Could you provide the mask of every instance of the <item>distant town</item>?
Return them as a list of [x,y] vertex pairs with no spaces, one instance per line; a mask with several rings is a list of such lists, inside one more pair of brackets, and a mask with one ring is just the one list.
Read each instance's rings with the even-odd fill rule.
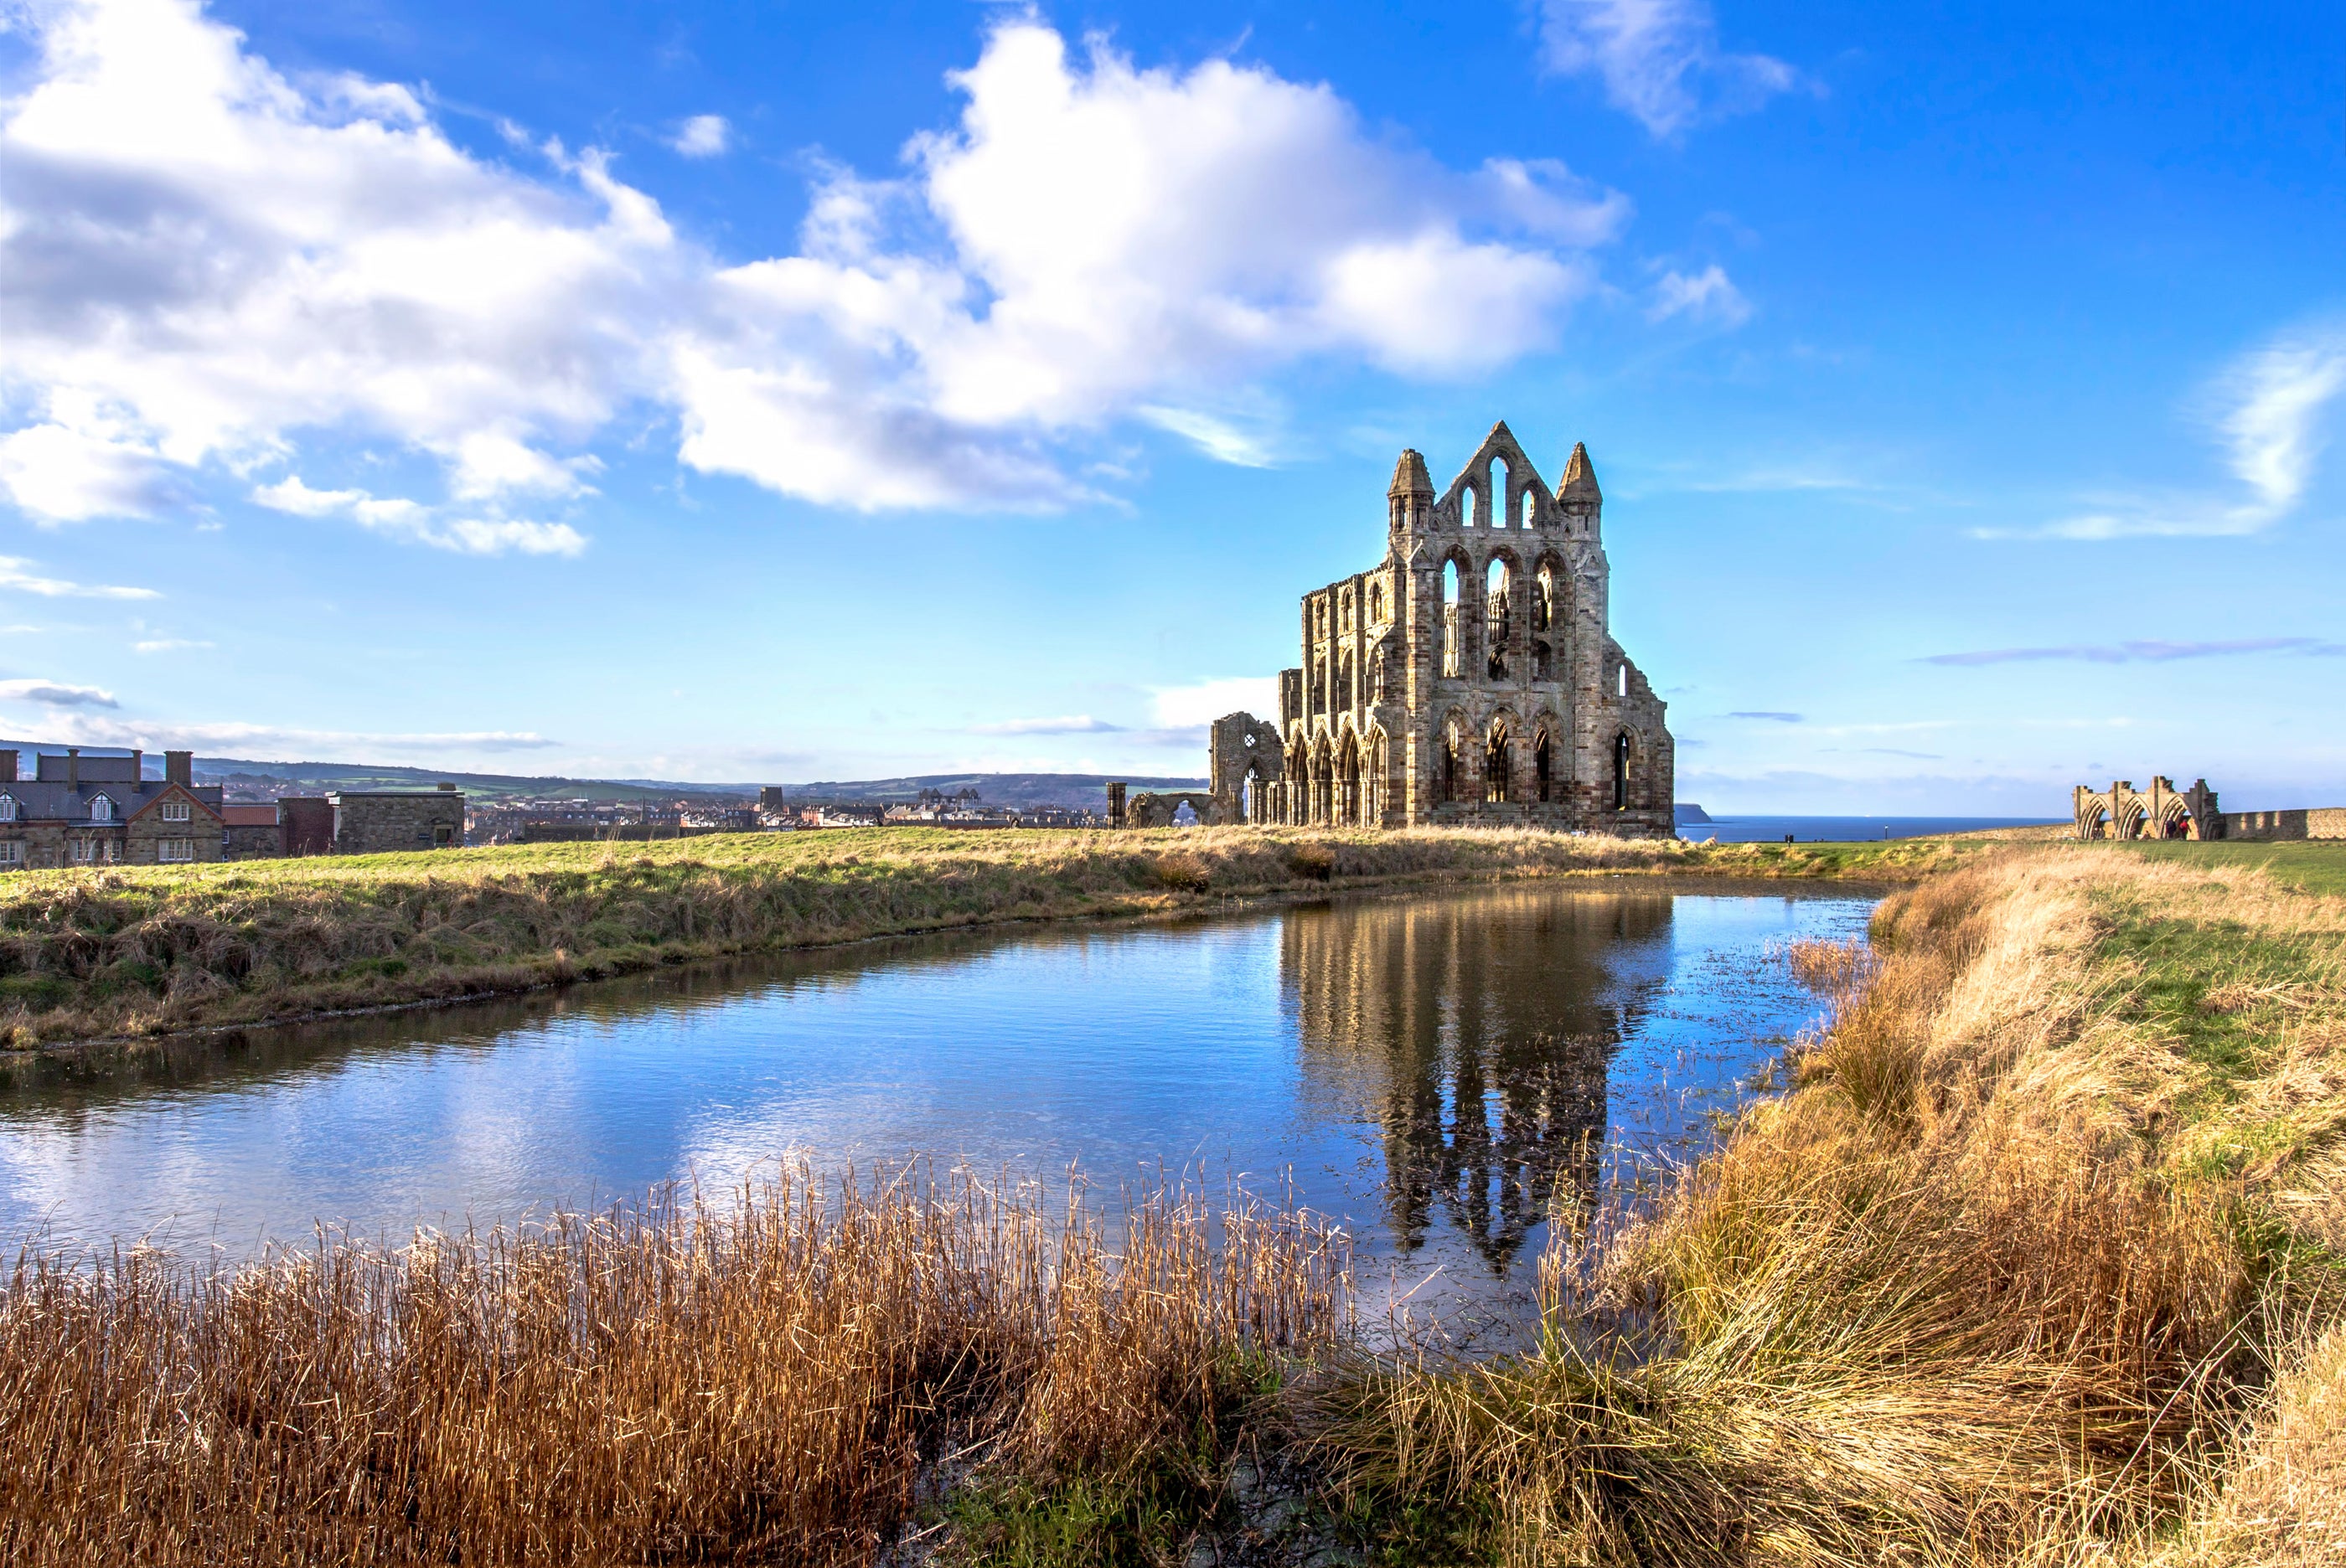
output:
[[[0,870],[214,862],[333,853],[358,854],[501,844],[673,839],[709,834],[927,825],[957,829],[1111,827],[1106,777],[1036,774],[949,775],[798,785],[700,785],[658,780],[594,780],[468,774],[358,764],[259,762],[30,741],[0,741]],[[1203,780],[1164,779],[1136,781],[1159,790],[1195,788]]]

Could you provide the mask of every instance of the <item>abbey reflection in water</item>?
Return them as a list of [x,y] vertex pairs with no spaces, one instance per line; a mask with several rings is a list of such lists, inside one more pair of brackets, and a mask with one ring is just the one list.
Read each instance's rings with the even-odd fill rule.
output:
[[1597,893],[1559,899],[1553,889],[1525,889],[1474,898],[1332,906],[1291,911],[1281,929],[1281,986],[1297,1015],[1306,1093],[1349,1102],[1331,1106],[1382,1126],[1389,1226],[1403,1249],[1420,1244],[1439,1204],[1493,1268],[1504,1271],[1547,1211],[1559,1179],[1570,1181],[1584,1202],[1595,1197],[1611,1057],[1665,983],[1666,968],[1638,962],[1638,949],[1656,950],[1672,918],[1668,894]]

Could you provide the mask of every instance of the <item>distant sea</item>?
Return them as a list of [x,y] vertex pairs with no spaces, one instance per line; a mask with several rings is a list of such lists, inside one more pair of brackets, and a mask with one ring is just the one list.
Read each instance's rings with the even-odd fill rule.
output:
[[1951,817],[1765,816],[1715,816],[1708,822],[1681,821],[1677,829],[1680,838],[1696,842],[1714,837],[1721,843],[1781,841],[1789,835],[1799,842],[1872,840],[1930,836],[1989,829],[2044,825],[2066,820]]

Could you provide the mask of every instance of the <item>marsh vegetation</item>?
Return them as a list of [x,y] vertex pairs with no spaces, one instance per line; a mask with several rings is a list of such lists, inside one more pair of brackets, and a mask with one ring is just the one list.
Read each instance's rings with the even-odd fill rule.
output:
[[1644,1564],[2319,1563],[2346,1552],[2346,903],[2246,869],[2090,850],[2006,850],[1887,900],[1868,944],[1788,955],[1832,1001],[1830,1019],[1789,1062],[1790,1089],[1744,1113],[1716,1152],[1649,1202],[1554,1217],[1536,1344],[1472,1360],[1353,1324],[1340,1240],[1292,1212],[1218,1214],[1191,1196],[1140,1199],[1112,1224],[967,1187],[783,1188],[717,1214],[672,1207],[518,1238],[444,1238],[396,1254],[331,1245],[221,1275],[138,1254],[20,1268],[0,1307],[0,1528],[10,1560],[865,1561],[912,1535],[945,1563],[1197,1562],[1199,1545],[1254,1561]]

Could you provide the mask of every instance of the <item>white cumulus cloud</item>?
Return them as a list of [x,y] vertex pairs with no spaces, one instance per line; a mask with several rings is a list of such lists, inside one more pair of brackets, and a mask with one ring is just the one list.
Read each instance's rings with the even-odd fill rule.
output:
[[307,433],[337,425],[385,433],[444,459],[461,494],[577,488],[576,471],[543,453],[543,443],[585,437],[648,380],[643,331],[657,324],[681,252],[652,202],[610,178],[598,157],[569,158],[549,147],[547,177],[536,178],[468,157],[447,140],[405,88],[350,79],[297,87],[187,0],[88,0],[36,13],[38,66],[29,87],[0,107],[0,158],[10,170],[0,218],[0,275],[10,327],[7,388],[43,417],[8,438],[0,473],[21,508],[51,520],[156,511],[162,465],[242,464],[287,451]]
[[[191,0],[62,0],[26,24],[38,58],[0,111],[0,299],[11,325],[3,392],[26,417],[0,437],[0,480],[27,515],[52,522],[165,510],[198,478],[291,460],[328,439],[388,440],[441,461],[443,499],[362,497],[325,511],[441,548],[566,553],[582,541],[570,525],[504,517],[505,498],[587,496],[598,465],[589,448],[624,414],[672,420],[683,463],[848,509],[1054,505],[1086,495],[1069,450],[1117,421],[1155,418],[1226,462],[1260,456],[1212,414],[1168,423],[1162,412],[1227,406],[1233,388],[1308,356],[1433,376],[1474,372],[1552,343],[1570,306],[1594,285],[1588,251],[1619,232],[1628,204],[1552,161],[1499,160],[1457,171],[1369,128],[1332,89],[1227,61],[1146,70],[1099,43],[1079,55],[1031,17],[998,21],[953,86],[962,103],[954,124],[913,137],[892,178],[824,168],[795,255],[723,260],[675,232],[652,198],[619,180],[607,156],[512,134],[506,163],[456,148],[413,91],[392,83],[286,77]],[[677,130],[678,150],[719,151],[730,130],[702,116]]]

